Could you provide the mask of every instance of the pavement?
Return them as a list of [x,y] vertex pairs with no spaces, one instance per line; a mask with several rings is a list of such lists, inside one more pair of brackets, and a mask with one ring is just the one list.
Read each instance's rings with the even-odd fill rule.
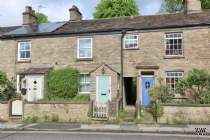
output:
[[124,124],[120,125],[116,124],[89,124],[69,123],[41,123],[25,124],[21,123],[17,124],[5,123],[0,123],[0,130],[3,131],[58,131],[79,132],[102,132],[129,133],[153,133],[174,134],[188,134],[195,135],[199,134],[196,132],[200,132],[201,135],[210,135],[210,125],[146,125],[140,124],[142,125]]

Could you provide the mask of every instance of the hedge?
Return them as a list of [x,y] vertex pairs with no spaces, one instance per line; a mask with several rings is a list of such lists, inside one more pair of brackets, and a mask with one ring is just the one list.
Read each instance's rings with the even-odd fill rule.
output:
[[61,69],[55,70],[51,70],[48,75],[48,96],[49,100],[56,100],[61,99],[68,100],[74,98],[78,93],[79,86],[80,74],[78,70],[73,68],[68,67],[68,68]]

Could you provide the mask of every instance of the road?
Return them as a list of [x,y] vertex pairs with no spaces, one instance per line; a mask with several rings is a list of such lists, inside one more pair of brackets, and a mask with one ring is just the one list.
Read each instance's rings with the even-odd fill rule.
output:
[[21,131],[17,132],[13,132],[9,131],[11,132],[0,132],[0,140],[210,140],[210,137],[200,137],[185,135],[174,135],[169,134],[165,135],[161,134],[148,134],[120,133],[103,133],[83,132],[40,132],[30,131],[32,132],[26,131],[28,132]]

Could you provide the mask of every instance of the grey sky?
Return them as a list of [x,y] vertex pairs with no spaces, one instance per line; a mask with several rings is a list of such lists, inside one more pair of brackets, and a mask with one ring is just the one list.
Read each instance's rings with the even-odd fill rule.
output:
[[[83,14],[84,18],[88,19],[92,18],[92,14],[94,11],[97,4],[100,0],[0,0],[0,26],[6,26],[21,25],[22,23],[22,13],[24,10],[24,6],[28,5],[32,6],[37,12],[39,5],[41,5],[44,7],[39,9],[40,11],[41,12],[47,15],[50,21],[65,21],[69,19],[69,15],[68,10],[73,4],[78,6]],[[146,15],[155,14],[159,9],[162,2],[162,0],[136,0],[140,10],[139,10],[141,14]]]

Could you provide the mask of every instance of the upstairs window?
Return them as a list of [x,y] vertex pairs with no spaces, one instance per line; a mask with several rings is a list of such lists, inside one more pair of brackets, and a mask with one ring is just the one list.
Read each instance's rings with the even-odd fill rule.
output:
[[127,49],[134,49],[138,48],[138,35],[126,35],[124,39],[124,48]]
[[85,94],[90,92],[90,75],[88,74],[81,74],[80,77],[80,88],[79,92],[82,94]]
[[80,38],[79,40],[78,38],[78,43],[77,54],[77,58],[85,58],[83,59],[88,58],[92,58],[92,38]]
[[166,55],[176,56],[183,55],[182,39],[182,33],[167,33],[166,35],[165,33],[166,47]]
[[169,87],[171,90],[175,90],[176,88],[176,83],[182,78],[183,78],[184,73],[182,72],[166,72],[166,83]]
[[24,60],[30,60],[31,58],[31,43],[29,42],[19,42],[18,45],[18,60],[21,60],[19,61]]

